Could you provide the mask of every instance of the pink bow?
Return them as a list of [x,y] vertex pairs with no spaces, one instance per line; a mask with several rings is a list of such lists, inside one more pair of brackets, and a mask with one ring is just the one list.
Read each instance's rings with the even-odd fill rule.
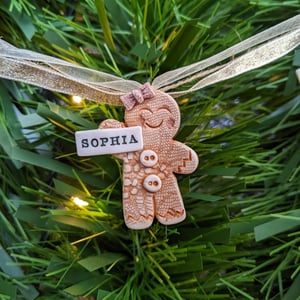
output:
[[146,82],[140,89],[136,89],[131,92],[131,93],[121,96],[120,98],[124,105],[127,110],[131,110],[137,102],[138,103],[143,103],[145,99],[149,99],[155,96],[155,92],[154,91],[151,87],[150,83]]

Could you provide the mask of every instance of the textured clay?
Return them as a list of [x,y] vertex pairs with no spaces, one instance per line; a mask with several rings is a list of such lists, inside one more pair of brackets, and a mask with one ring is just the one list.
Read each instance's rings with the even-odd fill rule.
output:
[[179,108],[175,100],[167,94],[159,91],[155,91],[154,96],[141,102],[137,102],[134,106],[125,111],[125,123],[110,119],[104,121],[100,124],[99,128],[119,128],[137,126],[141,126],[144,146],[142,150],[133,152],[114,154],[115,157],[123,160],[123,209],[125,222],[129,229],[144,229],[152,225],[155,216],[160,223],[168,225],[179,223],[185,219],[186,214],[181,194],[174,173],[181,174],[188,174],[194,172],[198,165],[198,156],[191,148],[173,139],[180,125],[180,113]]

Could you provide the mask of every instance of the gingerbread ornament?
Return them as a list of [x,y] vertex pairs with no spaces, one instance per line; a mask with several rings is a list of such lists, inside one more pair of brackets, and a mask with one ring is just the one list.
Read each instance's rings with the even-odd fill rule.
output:
[[143,149],[138,151],[114,154],[118,158],[123,160],[123,209],[125,222],[129,229],[143,229],[151,226],[155,216],[160,223],[167,225],[175,224],[184,220],[186,215],[182,197],[174,173],[179,174],[188,174],[194,172],[198,165],[198,156],[191,148],[173,139],[179,128],[180,124],[180,113],[179,108],[176,102],[172,97],[165,93],[160,91],[153,91],[149,84],[145,84],[140,90],[135,90],[128,95],[121,97],[126,109],[124,123],[109,119],[104,121],[100,125],[100,129],[113,128],[129,128],[138,126],[142,128],[143,144]]

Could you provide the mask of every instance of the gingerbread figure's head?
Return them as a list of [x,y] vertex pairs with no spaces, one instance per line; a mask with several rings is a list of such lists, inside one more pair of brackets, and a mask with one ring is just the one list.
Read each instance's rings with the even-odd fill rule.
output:
[[144,131],[156,129],[158,131],[171,138],[176,134],[180,125],[180,113],[179,108],[176,102],[172,97],[165,93],[160,91],[155,91],[155,96],[149,99],[147,99],[142,103],[137,103],[131,110],[126,110],[125,115],[125,122],[127,127],[136,126],[141,126]]

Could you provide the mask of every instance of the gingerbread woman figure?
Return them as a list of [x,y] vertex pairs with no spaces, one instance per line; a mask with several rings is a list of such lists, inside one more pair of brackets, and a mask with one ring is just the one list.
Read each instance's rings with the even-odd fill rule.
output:
[[180,126],[180,113],[179,108],[176,102],[172,97],[165,93],[160,91],[152,90],[151,86],[147,83],[139,90],[132,91],[129,95],[120,97],[126,108],[124,123],[111,119],[105,120],[100,124],[99,128],[120,128],[136,126],[141,126],[143,138],[143,150],[126,153],[113,154],[117,157],[123,160],[123,210],[125,222],[128,228],[133,229],[144,229],[151,226],[155,216],[160,223],[168,225],[179,223],[185,219],[186,215],[182,197],[178,185],[177,180],[174,174],[188,174],[194,172],[198,165],[198,156],[192,149],[180,142],[172,140]]

